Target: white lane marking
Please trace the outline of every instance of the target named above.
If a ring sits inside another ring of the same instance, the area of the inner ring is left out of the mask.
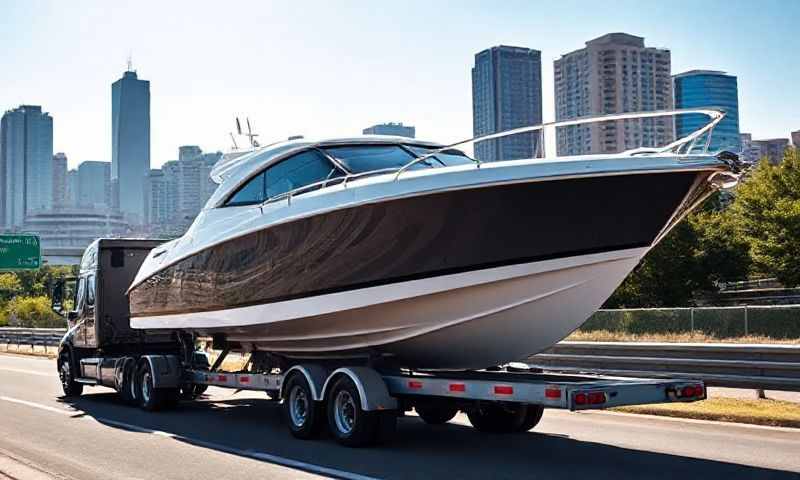
[[[54,376],[54,374],[37,371],[32,370],[12,368],[4,367],[0,367],[0,371],[6,371],[25,374],[50,377]]]
[[[302,470],[311,473],[337,477],[349,480],[377,480],[376,478],[313,464],[252,450],[242,450],[224,445],[153,429],[100,417],[93,419],[102,423],[142,433],[147,433],[199,446],[255,459],[286,467]],[[92,419],[92,417],[77,409],[70,411],[10,397],[0,396],[0,400],[25,405],[31,407],[71,416],[78,414],[84,419]]]
[[[48,411],[64,415],[70,416],[83,414],[84,412],[77,410],[68,410],[66,409],[53,407],[33,402],[28,401],[5,396],[0,396],[0,400],[12,403],[23,405],[30,407]]]

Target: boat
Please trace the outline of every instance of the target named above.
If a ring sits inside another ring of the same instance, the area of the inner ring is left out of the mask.
[[[263,351],[293,359],[363,357],[406,368],[453,369],[488,367],[526,358],[562,340],[599,308],[643,258],[681,218],[713,192],[737,183],[738,163],[734,154],[693,153],[697,144],[725,114],[716,110],[684,110],[606,116],[526,127],[446,145],[401,137],[371,136],[325,140],[302,139],[269,145],[218,163],[210,175],[220,185],[184,236],[152,249],[129,289],[132,328],[180,330],[213,338],[232,349],[247,352]],[[672,114],[703,113],[712,118],[707,126],[663,149],[640,149],[619,154],[487,162],[473,160],[458,147],[472,143],[581,123]]]

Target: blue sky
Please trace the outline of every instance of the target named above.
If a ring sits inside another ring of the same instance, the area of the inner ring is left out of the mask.
[[[481,1],[189,2],[157,1],[113,2],[93,1],[47,2],[0,0],[0,110],[26,103],[40,104],[54,116],[54,149],[68,153],[71,167],[84,160],[110,160],[110,84],[123,73],[129,53],[141,78],[151,81],[152,166],[176,158],[179,144],[197,144],[207,150],[228,150],[234,115],[249,116],[264,142],[298,134],[327,137],[359,134],[363,127],[386,121],[402,121],[416,126],[419,138],[450,142],[472,136],[470,70],[475,52],[497,44],[525,46],[543,51],[544,119],[553,119],[552,61],[604,33],[620,31],[643,36],[648,46],[666,47],[672,50],[673,74],[695,68],[725,70],[739,77],[741,128],[757,137],[788,137],[790,131],[800,129],[800,1],[610,1],[600,8],[590,1]]]

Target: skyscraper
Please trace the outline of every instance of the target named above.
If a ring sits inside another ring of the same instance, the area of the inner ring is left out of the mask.
[[[53,155],[53,209],[61,208],[66,206],[67,192],[67,181],[68,161],[67,157],[62,151]]]
[[[737,77],[720,71],[702,70],[692,70],[673,76],[675,109],[713,107],[720,107],[726,112],[726,116],[713,130],[709,147],[710,151],[716,151],[727,150],[733,152],[741,152],[741,143],[739,135],[738,94]],[[676,138],[682,138],[703,127],[709,121],[705,115],[697,114],[675,116]],[[698,146],[704,145],[705,137],[698,141]]]
[[[403,123],[391,123],[378,124],[367,128],[361,132],[365,135],[384,135],[399,136],[411,138],[415,138],[415,127],[411,126],[403,125]]]
[[[759,158],[767,157],[770,164],[777,165],[782,162],[784,154],[789,145],[789,140],[786,138],[774,138],[776,139],[754,140],[752,141],[752,145],[758,148]]]
[[[554,62],[556,119],[560,121],[585,116],[641,111],[649,111],[673,108],[673,95],[671,75],[671,55],[669,50],[645,47],[644,38],[622,33],[611,33],[586,42],[586,47],[564,55]],[[558,155],[574,155],[596,153],[613,153],[640,147],[650,147],[669,144],[674,138],[672,117],[656,118],[585,124],[556,129]]]
[[[144,180],[150,169],[150,100],[149,81],[138,79],[136,72],[129,70],[123,73],[123,77],[112,84],[112,152],[111,179],[115,184],[114,192],[118,197],[118,207],[130,222],[139,223],[144,221]]]
[[[78,183],[76,200],[77,206],[88,208],[97,208],[106,209],[111,208],[110,163],[101,161],[83,161],[78,168]]]
[[[791,132],[792,145],[793,143],[794,148],[800,149],[800,130],[799,130]]]
[[[53,121],[49,114],[42,111],[40,106],[24,105],[5,113],[0,121],[0,189],[0,227],[9,228],[18,228],[22,226],[26,214],[36,210],[47,210],[52,207],[53,195]]]
[[[472,70],[473,130],[475,137],[525,126],[542,123],[541,62],[541,52],[527,48],[508,46],[497,46],[480,52],[475,55],[475,64]],[[539,147],[539,135],[526,133],[494,140],[480,142],[475,145],[476,158],[483,161],[508,160],[530,158],[543,153],[543,147]]]

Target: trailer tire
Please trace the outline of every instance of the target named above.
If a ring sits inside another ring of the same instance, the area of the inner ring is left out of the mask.
[[[157,411],[163,408],[168,402],[168,389],[158,389],[154,387],[153,373],[149,362],[143,361],[138,369],[135,382],[136,394],[141,408],[148,411]]]
[[[362,410],[361,399],[358,389],[351,378],[343,374],[333,385],[327,397],[327,409],[329,430],[339,444],[350,447],[358,447],[370,445],[381,439],[381,419],[379,414],[388,412],[368,411]],[[383,426],[388,428],[389,424]]]
[[[532,429],[538,424],[541,419],[543,415],[544,407],[541,405],[530,404],[526,406],[526,414],[524,420],[517,431],[521,433],[527,432]]]
[[[420,418],[426,423],[432,425],[440,425],[448,422],[454,418],[458,412],[458,408],[453,406],[415,406],[415,410]]]
[[[285,396],[283,404],[284,416],[291,432],[294,437],[300,439],[312,439],[318,436],[323,422],[323,413],[320,403],[315,401],[309,383],[302,374],[296,373],[291,375],[285,385]]]
[[[519,405],[509,408],[505,408],[495,404],[488,404],[467,413],[470,423],[479,431],[489,433],[510,433],[519,432],[525,422],[527,413],[527,405]]]
[[[69,350],[66,350],[59,356],[58,365],[59,376],[63,392],[65,397],[76,397],[81,395],[83,391],[83,384],[75,381],[75,376]]]

